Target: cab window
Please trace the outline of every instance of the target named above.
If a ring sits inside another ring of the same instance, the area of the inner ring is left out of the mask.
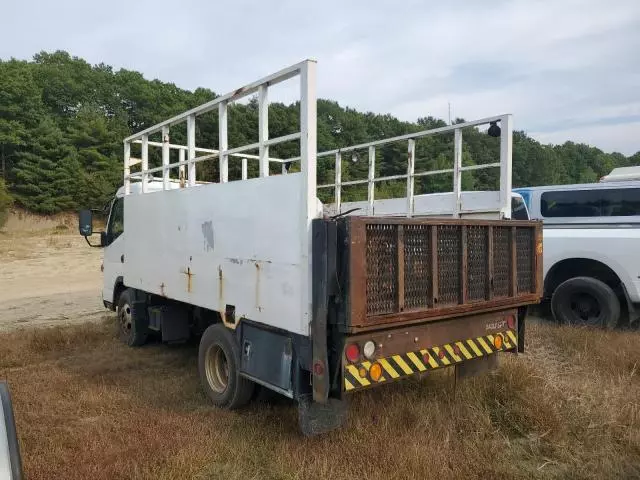
[[[124,198],[122,197],[118,197],[114,201],[109,219],[109,223],[107,231],[108,233],[109,243],[113,242],[117,238],[123,233],[124,229],[124,214],[123,216]]]

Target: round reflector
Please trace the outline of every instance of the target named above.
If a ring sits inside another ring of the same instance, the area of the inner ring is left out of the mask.
[[[314,375],[321,376],[324,374],[324,365],[321,361],[317,361],[313,366]]]
[[[364,367],[360,367],[358,371],[361,378],[365,378],[367,375],[367,371]]]
[[[348,361],[353,363],[354,362],[358,361],[360,357],[360,350],[358,344],[354,343],[352,343],[347,346],[345,350],[345,354]]]
[[[377,381],[375,382],[379,381],[382,376],[382,368],[380,364],[376,362],[372,364],[369,370],[369,374],[372,380]]]
[[[371,359],[374,356],[376,347],[374,342],[372,341],[368,341],[364,344],[363,351],[364,355],[367,359]]]
[[[509,329],[514,329],[515,325],[515,320],[514,316],[510,315],[507,318],[507,324]]]
[[[458,345],[454,343],[453,350],[456,355],[460,355],[461,353],[461,351]]]
[[[439,358],[441,359],[445,357],[445,353],[443,349],[439,349],[438,354]]]
[[[494,337],[494,345],[496,349],[501,349],[503,345],[503,340],[502,335],[499,334]]]

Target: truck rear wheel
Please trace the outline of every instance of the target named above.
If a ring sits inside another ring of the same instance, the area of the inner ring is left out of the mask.
[[[554,318],[560,323],[579,325],[586,325],[596,327],[613,328],[617,326],[620,316],[620,302],[614,291],[606,283],[591,277],[576,277],[565,281],[557,287],[552,296],[551,305]]]
[[[146,343],[148,335],[148,329],[146,323],[146,319],[141,319],[137,318],[134,306],[135,292],[131,289],[127,287],[120,295],[118,299],[117,314],[118,330],[119,336],[123,342],[130,346],[140,346]]]
[[[201,338],[198,355],[198,365],[201,382],[208,396],[216,406],[229,409],[239,408],[250,402],[254,389],[254,383],[239,375],[240,349],[231,333],[223,324],[214,324],[207,328]]]

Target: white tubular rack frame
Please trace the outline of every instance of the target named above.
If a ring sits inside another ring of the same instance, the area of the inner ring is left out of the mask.
[[[368,214],[373,215],[375,182],[406,179],[407,183],[407,202],[406,213],[409,218],[414,215],[414,179],[418,177],[449,173],[453,173],[453,192],[456,200],[453,216],[458,217],[465,212],[461,210],[461,172],[492,168],[500,168],[500,184],[499,203],[496,207],[502,218],[511,218],[512,162],[512,114],[505,114],[463,123],[413,133],[318,153],[317,158],[335,156],[335,183],[317,185],[318,189],[334,188],[334,205],[336,213],[341,213],[342,186],[367,185]],[[490,124],[492,123],[500,124],[500,155],[499,162],[478,165],[462,166],[462,129]],[[415,171],[415,141],[420,138],[450,132],[454,132],[454,150],[452,159],[453,169]],[[407,173],[380,177],[375,177],[375,149],[379,147],[401,141],[407,141]],[[369,170],[367,179],[342,181],[342,154],[368,149]],[[291,162],[301,160],[297,157],[285,160]]]
[[[162,172],[163,186],[165,190],[170,188],[170,169],[179,168],[179,179],[188,187],[196,185],[196,164],[203,161],[219,158],[219,183],[228,182],[228,165],[230,157],[242,159],[242,180],[247,179],[247,159],[259,160],[259,177],[269,176],[269,163],[282,163],[282,172],[286,174],[285,160],[269,157],[269,147],[289,141],[300,140],[300,149],[301,171],[305,173],[307,191],[310,199],[315,199],[316,189],[316,163],[315,159],[316,137],[316,109],[315,60],[305,60],[220,97],[164,121],[128,137],[124,141],[124,182],[125,196],[131,193],[131,180],[140,179],[142,183],[140,193],[146,193],[148,189],[148,182],[154,173]],[[268,88],[297,76],[300,78],[300,131],[272,139],[268,138]],[[229,149],[227,127],[228,105],[233,102],[258,92],[259,142]],[[195,142],[196,121],[198,116],[217,109],[219,113],[219,142],[218,149],[196,147]],[[187,126],[187,145],[170,144],[170,128],[184,122]],[[162,149],[162,166],[152,168],[148,167],[149,147],[157,147]],[[131,157],[131,144],[141,144],[141,159]],[[179,162],[170,163],[170,150],[179,150]],[[162,142],[149,141],[149,136],[161,132]],[[130,173],[131,166],[141,164],[140,172]],[[259,155],[247,154],[250,150],[258,150]],[[309,150],[309,145],[313,146],[313,154]],[[205,155],[196,156],[197,152]]]

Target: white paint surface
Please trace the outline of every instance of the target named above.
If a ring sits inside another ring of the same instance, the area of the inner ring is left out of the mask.
[[[633,302],[640,302],[640,258],[638,251],[640,244],[640,228],[619,227],[617,228],[544,228],[543,237],[544,251],[543,255],[544,271],[545,279],[549,270],[559,261],[572,258],[582,258],[595,260],[603,263],[611,268],[621,280],[625,286],[630,297]]]
[[[303,175],[298,173],[218,184],[208,184],[197,187],[125,196],[124,281],[127,286],[195,305],[223,312],[227,304],[236,306],[236,319],[243,317],[307,336],[311,312],[301,301],[308,286],[305,274],[308,254],[302,251],[300,220],[304,206]],[[191,288],[189,292],[187,270],[192,273]]]

